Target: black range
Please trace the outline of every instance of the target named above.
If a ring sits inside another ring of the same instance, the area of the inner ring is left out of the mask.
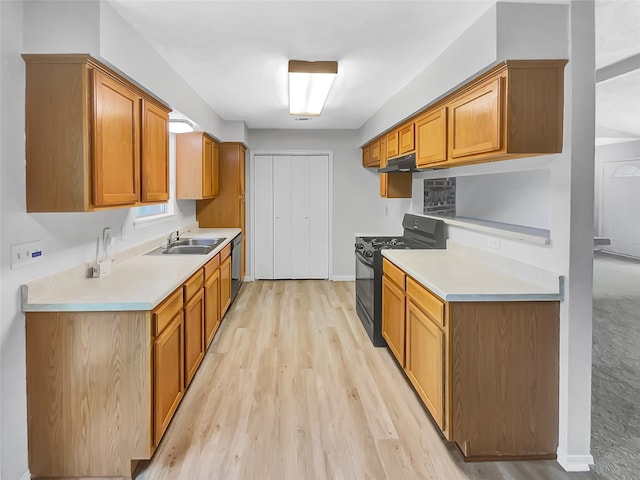
[[[382,336],[382,249],[418,249],[445,248],[445,235],[444,222],[434,219],[412,214],[405,214],[402,223],[404,231],[402,237],[378,236],[356,237],[355,245],[356,267],[356,311],[374,346],[387,346],[386,342]]]

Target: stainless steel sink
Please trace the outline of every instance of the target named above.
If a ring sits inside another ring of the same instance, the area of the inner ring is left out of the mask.
[[[212,251],[224,241],[224,238],[185,238],[177,241],[173,242],[168,246],[161,246],[147,253],[146,255],[159,255],[163,254],[178,255],[206,255]]]

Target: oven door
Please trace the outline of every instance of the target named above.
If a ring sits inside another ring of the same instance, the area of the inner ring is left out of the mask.
[[[360,252],[356,251],[356,310],[367,332],[372,339],[373,335],[374,301],[374,272],[373,259],[364,257]]]

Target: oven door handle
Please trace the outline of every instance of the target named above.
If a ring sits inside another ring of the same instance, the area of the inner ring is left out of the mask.
[[[357,259],[366,266],[372,269],[373,269],[373,261],[372,259],[368,259],[363,255],[360,252],[356,251],[355,254]]]

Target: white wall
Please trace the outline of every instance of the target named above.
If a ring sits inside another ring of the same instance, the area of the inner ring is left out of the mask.
[[[437,89],[431,89],[420,81],[427,78],[441,78],[452,84],[486,68],[500,60],[525,58],[570,58],[565,73],[564,145],[562,154],[532,159],[516,160],[423,173],[414,176],[414,197],[411,208],[420,211],[422,203],[420,183],[428,176],[463,176],[476,174],[491,175],[543,168],[549,171],[549,185],[539,189],[548,191],[546,202],[550,205],[548,223],[551,234],[551,245],[539,246],[501,239],[498,254],[561,273],[566,276],[565,300],[561,303],[560,390],[560,415],[558,459],[566,469],[586,470],[591,459],[590,452],[591,290],[593,211],[594,79],[594,36],[593,0],[572,1],[567,5],[499,3],[493,7],[415,80],[380,109],[361,129],[361,139],[364,143],[417,109],[441,96]],[[490,249],[490,236],[449,227],[449,238],[480,248]],[[505,200],[503,193],[496,191],[491,196],[497,204]],[[409,103],[409,97],[418,98],[416,90],[421,88],[421,102]],[[518,224],[518,212],[510,212],[510,217]],[[529,215],[523,210],[520,215],[524,222]]]
[[[628,142],[597,146],[595,149],[595,170],[594,193],[594,235],[598,236],[602,236],[601,219],[601,212],[603,172],[604,164],[608,162],[636,159],[640,158],[640,140]]]
[[[26,214],[24,133],[25,69],[20,53],[56,52],[87,53],[101,56],[173,107],[194,120],[222,140],[242,140],[246,138],[246,128],[241,121],[226,125],[174,70],[114,12],[110,5],[93,0],[85,2],[27,2],[2,0],[0,4],[2,41],[0,83],[1,124],[0,147],[0,216],[2,223],[0,234],[0,256],[2,284],[0,334],[1,363],[0,374],[0,420],[1,424],[0,479],[18,479],[27,469],[24,315],[20,311],[20,285],[40,277],[92,260],[95,255],[95,242],[103,227],[110,226],[117,241],[123,225],[131,227],[134,219],[132,208],[88,213]],[[130,238],[117,244],[115,250],[126,248],[195,222],[195,201],[177,201],[177,214],[168,221],[143,229],[134,230]],[[10,270],[9,245],[38,239],[44,242],[44,256],[36,265]],[[175,151],[172,147],[172,169],[174,169]]]
[[[401,222],[403,214],[410,209],[410,199],[383,199],[379,197],[379,175],[372,170],[361,167],[361,151],[359,147],[360,137],[358,131],[340,130],[249,130],[249,146],[252,152],[270,153],[289,150],[316,150],[333,151],[333,228],[332,247],[333,251],[332,268],[334,277],[345,278],[352,278],[355,274],[354,241],[356,233],[383,234],[398,234],[402,232]]]
[[[466,217],[544,229],[549,229],[549,220],[550,172],[547,168],[538,170],[528,170],[488,175],[473,175],[457,177],[456,190],[456,215]]]

